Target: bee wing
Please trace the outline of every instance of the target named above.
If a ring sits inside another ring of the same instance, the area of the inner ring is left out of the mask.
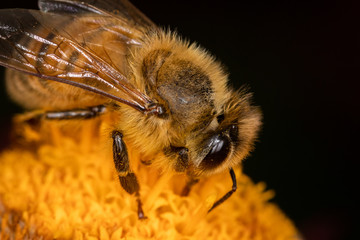
[[[68,13],[72,14],[85,13],[93,13],[107,16],[108,15],[119,18],[127,20],[129,25],[136,27],[155,27],[154,23],[133,5],[127,0],[39,0],[39,7],[41,11],[47,12],[51,12],[64,14]]]
[[[141,45],[140,39],[148,30],[157,28],[155,24],[127,0],[87,0],[83,1],[73,0],[39,0],[39,9],[44,12],[58,14],[62,16],[67,15],[78,16],[82,16],[83,23],[74,32],[70,32],[71,36],[77,39],[86,42],[86,47],[91,49],[109,63],[118,68],[122,65],[127,52],[128,46],[133,45]],[[89,29],[83,25],[95,25],[95,28]],[[106,43],[104,40],[104,30],[106,33]],[[93,36],[103,36],[102,40]]]
[[[126,54],[128,44],[135,44],[136,38],[140,33],[136,30],[123,29],[118,25],[121,21],[110,16],[94,16],[60,15],[32,10],[15,9],[11,10],[0,10],[0,64],[42,78],[65,83],[91,91],[126,104],[142,112],[146,113],[153,104],[152,100],[133,86],[111,60],[109,56],[105,54],[108,50],[104,49],[105,43],[95,40],[99,29],[110,33],[105,39],[109,39],[110,47],[114,49],[118,46],[122,55]],[[101,48],[104,55],[99,52]],[[124,61],[124,57],[119,58]]]

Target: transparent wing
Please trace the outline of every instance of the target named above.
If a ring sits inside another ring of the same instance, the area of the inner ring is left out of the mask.
[[[147,17],[127,0],[39,0],[38,4],[41,11],[47,12],[51,12],[64,14],[71,13],[69,14],[80,13],[93,13],[103,15],[105,16],[110,15],[127,21],[130,26],[137,27],[155,27],[155,24]]]
[[[38,77],[65,83],[85,89],[129,105],[145,113],[151,111],[149,107],[154,105],[152,100],[133,86],[119,69],[122,65],[114,62],[112,58],[107,54],[108,50],[100,40],[96,40],[96,36],[103,41],[109,41],[109,47],[121,54],[126,54],[128,44],[136,44],[138,33],[125,31],[129,29],[122,29],[117,19],[105,16],[92,17],[72,15],[61,16],[54,14],[31,10],[13,9],[15,10],[0,10],[0,65],[16,69]],[[124,57],[120,57],[120,62],[124,61]]]

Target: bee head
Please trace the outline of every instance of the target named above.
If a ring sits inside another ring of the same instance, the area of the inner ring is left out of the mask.
[[[240,92],[233,93],[228,102],[224,105],[223,112],[217,114],[207,128],[202,131],[197,132],[192,138],[188,140],[188,147],[189,171],[194,175],[207,175],[222,171],[238,164],[247,156],[252,149],[261,125],[261,113],[258,107],[250,105],[250,101],[251,95]]]

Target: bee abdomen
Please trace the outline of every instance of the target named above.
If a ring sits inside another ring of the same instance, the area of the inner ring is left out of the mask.
[[[36,109],[57,110],[99,105],[103,103],[104,99],[95,94],[79,88],[48,80],[25,74],[11,69],[6,69],[6,84],[7,92],[14,101],[27,109]]]

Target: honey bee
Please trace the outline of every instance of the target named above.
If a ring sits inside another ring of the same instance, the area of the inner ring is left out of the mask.
[[[261,125],[261,113],[258,107],[251,105],[251,94],[241,91],[237,91],[228,86],[228,77],[221,64],[199,46],[183,40],[176,34],[158,27],[127,0],[38,0],[40,10],[18,9],[10,9],[0,10],[0,64],[9,68],[6,77],[7,90],[14,100],[29,110],[44,109],[42,117],[50,120],[94,118],[107,112],[112,112],[117,116],[110,134],[113,144],[113,158],[121,186],[128,193],[136,196],[138,204],[138,218],[145,218],[139,195],[140,188],[136,175],[131,169],[131,162],[140,159],[129,159],[128,145],[137,150],[143,161],[156,162],[163,168],[186,174],[189,179],[181,194],[187,195],[192,187],[201,177],[228,170],[233,182],[231,190],[213,204],[209,212],[230,197],[236,190],[236,178],[233,170],[251,151]]]

